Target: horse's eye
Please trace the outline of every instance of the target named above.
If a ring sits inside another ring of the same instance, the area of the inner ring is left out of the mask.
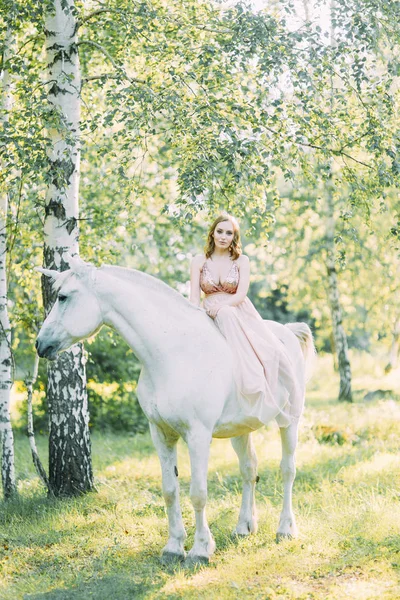
[[[58,294],[58,299],[60,303],[62,303],[66,301],[67,297],[68,296],[60,294],[59,296]]]

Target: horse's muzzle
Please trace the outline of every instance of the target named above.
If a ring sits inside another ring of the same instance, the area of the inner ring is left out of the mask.
[[[57,347],[53,345],[47,345],[37,339],[35,343],[35,346],[38,354],[40,358],[45,358],[49,360],[55,360],[55,359],[57,355]]]

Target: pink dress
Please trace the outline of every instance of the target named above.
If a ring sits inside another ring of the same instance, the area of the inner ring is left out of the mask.
[[[275,419],[280,427],[286,427],[301,415],[304,402],[304,380],[302,376],[303,365],[293,365],[287,349],[290,344],[297,343],[292,333],[285,327],[276,322],[263,320],[248,297],[237,306],[221,306],[215,319],[216,325],[228,342],[233,354],[234,364],[234,375],[239,392],[239,398],[248,417],[254,417],[265,424]],[[240,275],[238,265],[234,260],[224,283],[216,283],[213,279],[206,259],[200,273],[200,286],[206,296],[203,302],[204,308],[208,309],[224,296],[234,294],[238,287]]]

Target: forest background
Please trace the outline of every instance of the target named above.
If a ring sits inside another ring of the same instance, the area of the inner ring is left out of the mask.
[[[153,274],[187,296],[190,258],[202,250],[208,222],[220,210],[232,211],[242,223],[244,250],[252,261],[251,298],[263,317],[285,322],[304,319],[312,325],[318,349],[334,353],[344,365],[342,379],[346,379],[347,345],[368,352],[386,353],[388,368],[397,364],[400,317],[398,307],[398,143],[398,34],[395,3],[267,3],[261,11],[235,2],[229,6],[203,2],[177,4],[140,2],[132,7],[119,3],[77,3],[81,84],[79,216],[65,218],[64,227],[74,231],[79,219],[81,256],[89,262],[125,265]],[[44,225],[48,210],[50,128],[55,117],[48,102],[49,85],[42,34],[47,5],[5,2],[2,29],[13,37],[7,65],[12,77],[12,107],[3,124],[2,187],[9,200],[7,217],[8,243],[9,298],[16,380],[22,380],[34,367],[34,340],[43,319],[40,284],[33,267],[42,263]],[[128,350],[109,330],[87,344],[89,392],[92,426],[139,428],[138,414],[122,419],[106,412],[124,408],[140,369]],[[37,417],[40,429],[45,428],[45,394],[36,393]],[[41,365],[38,387],[44,391],[45,365]],[[349,381],[343,399],[352,399]],[[57,165],[61,187],[63,165]],[[342,333],[340,313],[344,312]]]
[[[320,356],[330,355],[338,377],[331,398],[358,404],[370,392],[396,399],[397,390],[370,390],[367,383],[352,385],[352,361],[371,366],[371,356],[385,375],[398,367],[400,324],[399,297],[399,142],[400,10],[397,2],[347,0],[249,3],[143,1],[75,2],[67,0],[41,2],[1,0],[2,61],[0,156],[2,305],[2,394],[13,383],[13,431],[24,432],[27,426],[27,393],[35,368],[34,340],[52,300],[50,291],[43,290],[34,267],[47,262],[52,251],[61,257],[56,268],[66,268],[62,253],[78,249],[82,258],[98,266],[103,263],[129,266],[157,276],[187,297],[190,258],[202,250],[208,224],[221,209],[232,212],[241,222],[244,252],[250,257],[252,274],[249,296],[263,317],[283,322],[303,320],[311,325]],[[134,395],[140,367],[131,350],[109,330],[105,330],[85,344],[89,428],[95,432],[144,433],[148,428]],[[33,393],[35,431],[47,437],[49,430],[48,368],[42,360]],[[56,14],[71,28],[69,50],[64,48],[48,25]],[[10,442],[3,431],[3,483],[6,487]],[[342,434],[333,427],[319,434],[336,443]],[[0,422],[7,423],[8,403],[2,397]],[[78,120],[73,126],[68,111],[73,102]],[[68,202],[75,193],[75,206],[69,213]],[[86,411],[84,391],[80,406]],[[64,147],[54,154],[61,139]]]

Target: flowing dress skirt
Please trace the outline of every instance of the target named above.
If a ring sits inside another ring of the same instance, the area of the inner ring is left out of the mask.
[[[246,415],[250,418],[255,418],[265,424],[275,419],[280,427],[286,427],[301,416],[304,404],[305,377],[304,372],[304,360],[299,341],[290,329],[276,322],[263,320],[248,297],[237,306],[223,306],[218,312],[215,323],[227,341],[233,355],[235,379],[239,393],[239,399]],[[230,297],[222,292],[206,296],[203,303],[204,308],[208,309],[220,301],[223,296]]]

